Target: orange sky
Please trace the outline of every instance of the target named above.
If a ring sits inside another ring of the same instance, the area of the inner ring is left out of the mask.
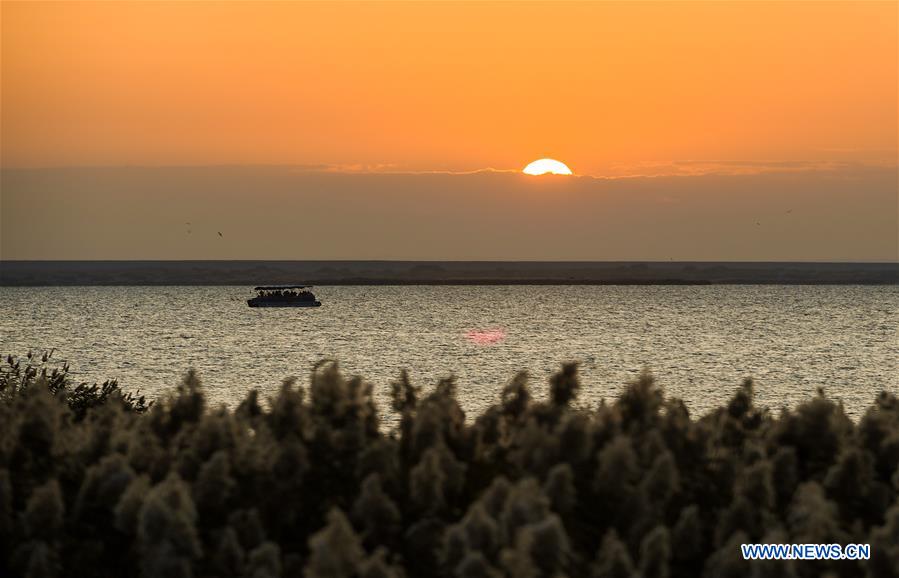
[[[897,173],[899,2],[777,2],[477,3],[3,2],[2,7],[2,74],[0,84],[0,259],[335,259],[830,260],[899,260],[899,177]],[[563,160],[576,177],[527,177],[516,172],[540,156]]]
[[[549,156],[565,161],[580,175],[650,174],[675,161],[782,162],[786,161],[894,163],[897,155],[897,3],[666,2],[662,3],[337,3],[139,2],[63,3],[2,2],[2,161],[4,167],[112,165],[281,164],[388,167],[397,170],[471,170],[485,167],[519,168],[535,158]]]

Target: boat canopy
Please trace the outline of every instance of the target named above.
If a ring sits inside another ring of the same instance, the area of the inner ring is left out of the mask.
[[[259,286],[254,288],[255,291],[275,291],[295,289],[302,289],[312,287],[308,285],[283,285],[281,286]]]

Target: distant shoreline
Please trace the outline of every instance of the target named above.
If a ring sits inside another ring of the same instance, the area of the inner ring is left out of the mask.
[[[592,285],[745,285],[751,284],[782,285],[899,285],[899,263],[723,262],[613,262],[431,261],[0,261],[0,286],[189,286],[232,286],[295,283],[315,285]]]

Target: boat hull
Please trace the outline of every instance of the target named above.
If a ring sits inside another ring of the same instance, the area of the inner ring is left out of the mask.
[[[322,305],[320,301],[290,302],[260,301],[253,301],[252,299],[247,301],[249,307],[257,308],[262,307],[268,308],[269,307],[277,307],[282,308],[286,307],[290,308],[299,307],[318,307]]]

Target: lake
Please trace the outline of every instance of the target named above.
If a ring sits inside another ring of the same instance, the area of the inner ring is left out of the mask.
[[[361,375],[373,384],[378,407],[389,413],[389,384],[407,367],[414,383],[431,388],[441,376],[456,375],[459,401],[470,417],[498,400],[503,386],[519,370],[530,371],[535,397],[546,396],[546,378],[566,360],[581,361],[582,390],[578,401],[589,406],[617,396],[626,382],[648,367],[669,395],[682,398],[695,416],[726,402],[744,377],[755,377],[758,402],[773,408],[797,405],[823,387],[830,396],[841,399],[850,415],[858,417],[881,390],[899,391],[899,286],[717,286],[330,286],[314,288],[324,306],[313,309],[249,309],[244,300],[253,295],[249,287],[0,287],[0,352],[24,355],[29,350],[57,348],[53,358],[68,360],[77,380],[95,381],[116,377],[124,387],[154,398],[172,389],[187,368],[196,368],[212,404],[236,405],[251,387],[271,396],[286,376],[297,376],[304,385],[314,363],[322,358],[338,359],[346,372]]]

